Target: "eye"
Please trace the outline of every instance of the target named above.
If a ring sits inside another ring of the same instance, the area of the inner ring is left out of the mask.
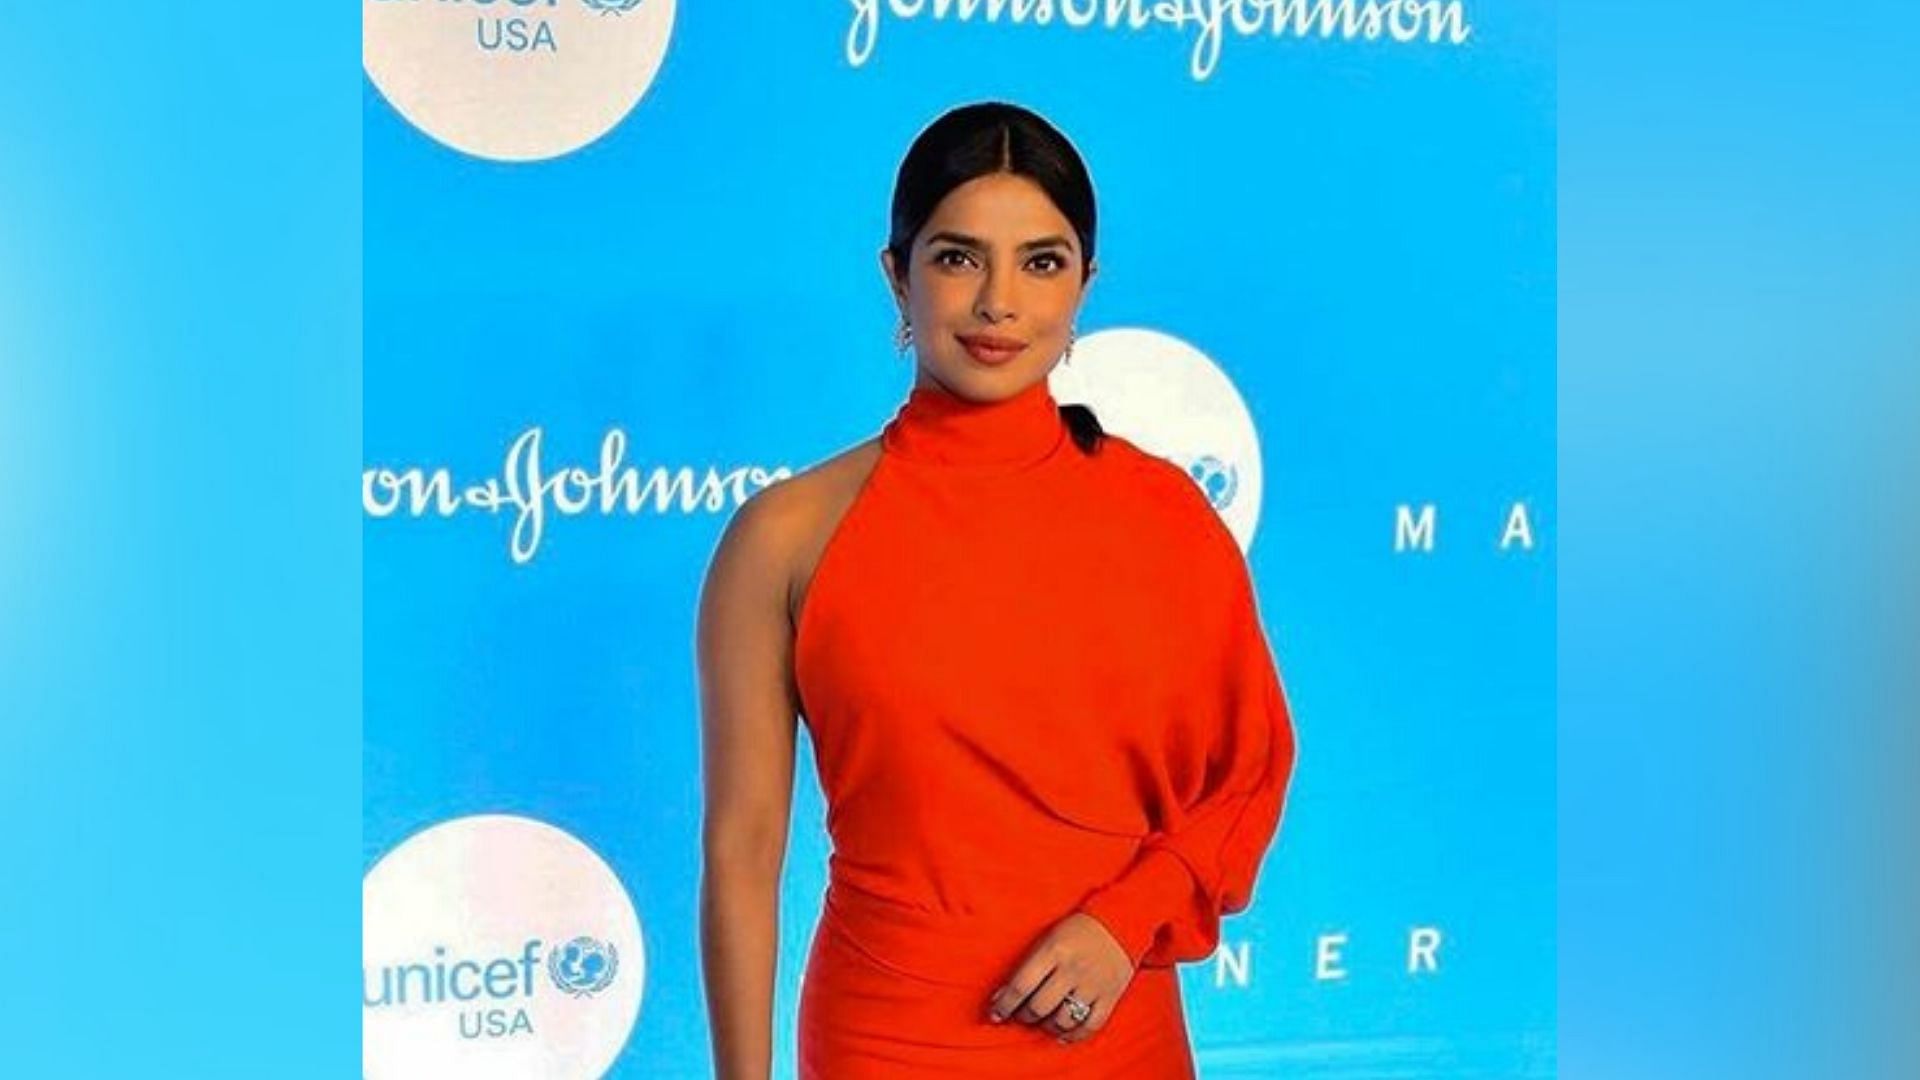
[[[933,260],[937,266],[949,267],[956,265],[947,258],[950,256],[958,256],[965,259],[971,258],[964,250],[956,248],[949,248],[935,253]]]
[[[1052,273],[1065,268],[1066,262],[1064,258],[1055,252],[1047,252],[1036,256],[1034,262],[1039,262],[1047,260],[1051,260],[1052,265],[1046,268],[1046,272]]]

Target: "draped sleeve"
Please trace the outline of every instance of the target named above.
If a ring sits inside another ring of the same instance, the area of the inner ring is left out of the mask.
[[[1193,624],[1207,628],[1208,640],[1196,641],[1194,705],[1169,721],[1193,729],[1177,731],[1169,744],[1197,747],[1205,762],[1150,809],[1151,830],[1142,840],[1134,859],[1118,877],[1095,888],[1076,909],[1099,920],[1124,947],[1137,966],[1158,967],[1207,958],[1218,945],[1221,917],[1247,908],[1260,866],[1277,830],[1294,763],[1295,745],[1289,705],[1263,629],[1246,560],[1224,522],[1203,497],[1198,501],[1206,514],[1200,551],[1220,573],[1200,575],[1216,595],[1195,597],[1200,612]],[[1224,614],[1207,605],[1226,604]]]

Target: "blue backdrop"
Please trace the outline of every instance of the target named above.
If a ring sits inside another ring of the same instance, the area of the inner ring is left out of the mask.
[[[1050,21],[820,1],[679,7],[645,92],[603,135],[546,157],[458,144],[384,75],[365,87],[365,858],[370,870],[422,830],[471,815],[514,814],[564,830],[605,862],[637,912],[645,961],[627,949],[617,979],[644,979],[638,1014],[608,1076],[709,1075],[697,929],[701,789],[691,620],[706,560],[738,497],[878,431],[911,380],[890,342],[894,314],[877,269],[894,169],[918,129],[953,104],[995,97],[1031,106],[1059,125],[1086,155],[1100,198],[1100,273],[1079,330],[1144,326],[1197,345],[1233,382],[1258,432],[1263,495],[1249,556],[1301,748],[1285,820],[1249,911],[1226,921],[1222,958],[1182,969],[1203,1075],[1551,1075],[1554,1069],[1555,147],[1551,10],[1504,0],[1457,5],[1316,5],[1355,16],[1296,32],[1279,6],[1240,4],[1217,25],[1172,18],[1222,5],[1171,5],[1140,26]],[[776,1074],[791,1075],[792,1007],[825,876],[821,802],[803,740],[782,918]],[[477,8],[435,12],[485,64],[570,63],[581,28],[647,17],[646,2],[564,0],[591,10],[595,24],[529,4],[513,17],[554,23],[549,56],[487,48]],[[406,1020],[474,1044],[448,1053],[511,1054],[514,1041],[563,1038],[563,1022],[475,1037],[419,1000]],[[605,506],[585,481],[614,452],[640,479],[681,477],[686,489]],[[517,84],[487,107],[516,114],[560,107]],[[1466,33],[1401,35],[1416,13],[1445,9]],[[519,942],[461,940],[447,930],[447,954],[518,953]],[[368,1015],[380,987],[369,945]],[[1428,534],[1400,528],[1431,511]]]

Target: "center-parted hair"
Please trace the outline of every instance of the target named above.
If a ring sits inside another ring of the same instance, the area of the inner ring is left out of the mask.
[[[1081,249],[1083,284],[1089,277],[1095,250],[1096,208],[1091,178],[1080,155],[1062,133],[1033,111],[1005,102],[982,102],[954,108],[938,118],[916,137],[899,167],[893,192],[888,248],[901,275],[909,274],[911,245],[942,199],[957,187],[980,176],[1001,173],[1023,176],[1037,184],[1074,228]],[[1096,451],[1104,431],[1092,410],[1083,404],[1062,404],[1059,409],[1076,445],[1088,455]]]

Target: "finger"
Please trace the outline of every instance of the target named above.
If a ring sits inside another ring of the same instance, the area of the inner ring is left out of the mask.
[[[1091,1001],[1093,1009],[1087,1020],[1079,1025],[1062,1037],[1062,1041],[1070,1044],[1083,1042],[1099,1032],[1106,1024],[1113,1010],[1116,999],[1112,997],[1102,997]]]
[[[1045,1026],[1048,1031],[1056,1036],[1063,1037],[1084,1025],[1085,1021],[1075,1017],[1071,1002],[1064,994],[1062,999],[1052,1012],[1048,1014]],[[1080,1001],[1091,1004],[1091,999],[1083,993],[1076,991],[1072,995]]]
[[[1036,953],[1023,962],[1011,977],[989,998],[989,1016],[995,1022],[1002,1022],[1016,1014],[1031,993],[1038,988],[1053,969],[1053,963],[1050,957],[1041,953]]]
[[[1073,987],[1069,994],[1063,994],[1060,1002],[1049,1016],[1047,1026],[1055,1035],[1065,1035],[1082,1027],[1092,1019],[1092,1008],[1098,1003],[1091,991],[1081,987]],[[1090,1009],[1082,1016],[1076,1016],[1074,1006],[1076,1001],[1087,1005]]]
[[[1058,1009],[1071,987],[1071,981],[1065,972],[1056,967],[1049,974],[1026,1000],[1016,1014],[1016,1018],[1031,1024],[1040,1023],[1049,1019]]]

